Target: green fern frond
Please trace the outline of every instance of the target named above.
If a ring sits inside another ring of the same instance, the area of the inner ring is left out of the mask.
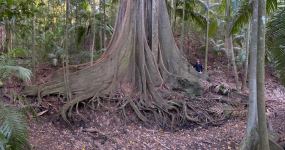
[[[3,150],[7,149],[16,150],[23,150],[30,149],[28,142],[28,135],[27,124],[22,113],[21,113],[15,109],[5,106],[2,104],[0,104],[0,149]]]

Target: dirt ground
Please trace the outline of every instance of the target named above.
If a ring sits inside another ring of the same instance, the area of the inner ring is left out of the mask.
[[[183,128],[178,129],[174,131],[167,131],[155,126],[146,126],[139,122],[124,121],[117,113],[113,113],[108,111],[95,111],[88,110],[81,112],[87,117],[85,121],[81,120],[74,123],[73,129],[68,128],[61,120],[59,116],[55,114],[51,111],[37,118],[37,120],[33,119],[29,121],[30,138],[30,142],[35,150],[78,150],[113,149],[164,149],[215,150],[228,150],[237,149],[244,135],[246,123],[246,119],[245,115],[240,115],[226,120],[222,125],[216,126],[201,126],[190,124]],[[278,83],[275,77],[267,74],[266,85],[267,109],[267,114],[270,120],[270,124],[275,133],[281,137],[278,140],[279,143],[285,142],[285,88]],[[217,68],[212,68],[209,72],[212,81],[207,84],[223,84],[230,87],[233,87],[233,78],[225,76],[225,73],[217,70]]]

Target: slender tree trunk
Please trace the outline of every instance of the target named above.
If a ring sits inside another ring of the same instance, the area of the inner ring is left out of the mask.
[[[266,0],[258,0],[258,28],[258,41],[257,50],[258,48],[257,57],[257,96],[258,104],[257,102],[258,114],[259,133],[260,141],[260,150],[269,150],[269,140],[268,135],[266,118],[265,109],[265,58],[265,35],[266,15]]]
[[[225,45],[228,52],[228,57],[231,62],[231,63],[233,66],[234,77],[235,79],[236,85],[236,89],[239,90],[239,82],[237,69],[235,60],[235,56],[233,48],[233,45],[232,36],[230,32],[231,20],[231,13],[230,8],[231,0],[227,0],[226,13],[226,17],[227,23],[226,30],[225,43],[228,43]]]
[[[102,27],[100,31],[101,37],[100,35],[101,48],[106,48],[105,41],[105,35],[106,37],[105,32],[106,26],[105,28],[106,24],[106,16],[105,18],[106,14],[105,4],[106,6],[105,1],[106,0],[100,0],[100,9],[102,17],[101,23],[102,25]]]
[[[249,48],[250,49],[249,54],[250,59],[249,66],[249,71],[250,69],[249,76],[249,100],[248,115],[246,131],[246,136],[241,148],[243,150],[249,150],[256,149],[257,147],[257,140],[258,142],[257,135],[257,90],[256,75],[257,69],[256,71],[257,61],[257,33],[258,19],[258,2],[254,0],[254,6],[253,15],[251,21],[251,34],[250,39],[251,37]]]
[[[209,18],[209,11],[210,7],[209,4],[209,0],[207,0],[207,22],[206,37],[206,43],[205,58],[205,66],[204,64],[205,68],[205,72],[207,73],[208,59],[208,55],[209,41],[209,23],[210,25]]]
[[[242,84],[242,90],[245,90],[247,86],[248,72],[248,68],[249,52],[249,47],[251,35],[251,25],[249,22],[247,30],[246,43],[245,51],[246,53],[246,57],[244,65],[244,74]]]
[[[32,22],[32,66],[33,78],[32,82],[34,83],[36,79],[36,49],[35,34],[35,21],[36,17],[34,15]]]
[[[177,4],[177,0],[172,0],[173,10],[172,14],[170,15],[172,15],[171,19],[172,17],[171,21],[172,31],[174,32],[175,31],[176,19],[176,14]]]
[[[96,9],[95,2],[93,0],[89,0],[89,2],[92,8],[92,14],[90,20],[91,18],[91,32],[92,36],[91,38],[90,53],[90,64],[92,67],[94,60],[94,51],[96,36],[96,17],[95,19]]]
[[[63,61],[64,80],[65,90],[66,97],[68,101],[71,101],[72,97],[71,96],[70,84],[69,75],[69,54],[68,50],[69,46],[69,35],[68,31],[70,22],[70,0],[66,0],[66,21],[65,34],[65,38],[64,47],[65,55]]]
[[[233,66],[234,77],[235,79],[236,85],[236,89],[238,90],[240,89],[239,84],[240,84],[239,81],[237,67],[235,59],[235,55],[233,47],[233,42],[232,35],[230,35],[229,42],[230,53],[231,63]]]
[[[12,44],[13,46],[13,40],[12,27],[13,29],[12,23],[8,23],[7,20],[5,24],[6,36],[6,48],[5,48],[7,53],[8,52],[13,48]]]
[[[186,0],[183,0],[183,8],[182,23],[181,37],[180,40],[180,49],[183,53],[184,51],[184,47],[185,33],[185,14]]]

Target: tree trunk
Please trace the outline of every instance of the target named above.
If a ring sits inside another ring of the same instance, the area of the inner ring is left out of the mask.
[[[34,15],[32,22],[32,67],[33,77],[32,82],[35,83],[36,77],[36,48],[35,35],[36,37],[35,32],[35,18],[36,18]]]
[[[106,34],[105,36],[106,26],[106,13],[105,0],[100,0],[100,9],[102,17],[101,23],[102,27],[100,31],[101,36],[100,37],[101,44],[101,48],[106,48],[105,42],[105,38]]]
[[[13,36],[12,29],[13,27],[12,23],[8,23],[6,20],[5,24],[6,38],[5,51],[8,52],[13,48]]]
[[[65,55],[63,59],[63,69],[64,87],[64,93],[68,101],[71,101],[72,97],[72,95],[70,87],[70,81],[69,64],[69,54],[68,50],[69,46],[69,35],[68,31],[70,22],[70,15],[69,17],[70,11],[70,0],[66,0],[66,20],[65,33],[64,50],[64,55]]]
[[[96,9],[95,2],[93,0],[89,0],[89,2],[92,8],[92,14],[90,19],[91,21],[91,33],[92,37],[91,38],[90,53],[91,53],[90,56],[90,65],[93,66],[94,58],[94,51],[96,36],[96,19],[95,17],[96,13]]]
[[[105,53],[91,66],[70,74],[70,88],[73,99],[65,104],[60,112],[65,121],[69,120],[66,115],[67,111],[71,112],[74,106],[78,103],[84,100],[91,100],[92,103],[102,104],[102,97],[108,97],[103,100],[113,100],[112,97],[116,98],[117,103],[119,108],[124,110],[127,106],[133,109],[136,114],[142,121],[147,122],[154,119],[163,126],[167,126],[180,123],[185,119],[195,122],[204,122],[212,118],[208,115],[199,115],[199,119],[192,116],[198,115],[198,112],[193,111],[188,104],[190,101],[172,99],[170,100],[165,99],[163,95],[175,89],[183,87],[190,94],[195,95],[201,91],[196,73],[192,68],[188,73],[187,61],[182,55],[177,46],[173,37],[166,5],[164,0],[121,0],[114,33]],[[37,88],[30,87],[24,92],[28,95],[34,95],[45,96],[51,94],[63,94],[64,90],[64,83],[61,78],[57,78],[50,82]]]
[[[249,52],[250,47],[249,49],[249,47],[251,35],[251,25],[249,22],[247,30],[246,43],[246,49],[245,47],[246,55],[246,59],[244,65],[244,74],[242,84],[242,90],[245,90],[247,86],[248,72],[248,68]]]
[[[257,90],[256,75],[257,69],[256,71],[257,61],[257,32],[258,20],[257,22],[258,14],[258,4],[255,0],[254,2],[254,6],[253,15],[251,21],[251,32],[250,49],[249,47],[250,51],[249,57],[250,55],[249,70],[250,70],[249,75],[249,98],[248,115],[246,131],[246,136],[241,148],[243,150],[249,150],[256,149],[257,147],[257,140],[258,142],[257,135]]]
[[[228,43],[229,41],[229,47],[230,53],[231,63],[233,66],[234,77],[235,79],[236,85],[236,89],[239,90],[240,90],[240,85],[239,81],[237,68],[235,59],[235,55],[233,47],[233,41],[232,36],[231,34]]]
[[[258,101],[257,105],[258,113],[258,117],[259,131],[258,129],[260,144],[260,150],[269,150],[269,140],[268,135],[266,118],[265,109],[265,82],[264,84],[265,78],[265,36],[266,16],[266,0],[258,0],[258,37],[258,41],[257,50],[258,48],[257,55],[257,99]]]
[[[231,63],[233,66],[234,77],[235,79],[236,85],[236,89],[239,90],[239,82],[237,68],[235,60],[235,56],[233,46],[232,36],[230,32],[231,24],[231,13],[230,8],[231,0],[227,0],[226,11],[226,21],[227,23],[226,28],[225,43],[228,43],[226,44],[225,44],[225,48],[226,48],[228,53],[228,57],[231,62]]]
[[[180,41],[180,49],[183,53],[184,51],[184,47],[185,33],[185,14],[186,0],[183,0],[183,7],[182,22],[182,27]]]
[[[171,15],[172,15],[171,19],[172,17],[171,23],[172,31],[174,32],[175,31],[176,19],[176,14],[177,4],[177,0],[172,0],[173,4],[173,11]]]
[[[264,31],[265,27],[265,22],[263,22],[262,16],[265,16],[265,11],[263,10],[261,15],[259,9],[265,9],[265,6],[259,7],[261,1],[255,0],[253,4],[254,8],[251,23],[250,57],[249,70],[250,70],[249,75],[249,93],[250,91],[249,100],[249,104],[248,115],[246,136],[241,146],[241,150],[282,150],[282,147],[272,140],[268,138],[266,123],[265,109],[264,94],[264,61],[265,43],[264,45],[265,35]]]
[[[206,43],[205,58],[205,66],[204,64],[205,68],[205,72],[207,73],[208,59],[208,55],[209,41],[209,22],[210,24],[209,19],[209,10],[210,8],[209,4],[209,0],[207,0],[207,22],[206,37]]]

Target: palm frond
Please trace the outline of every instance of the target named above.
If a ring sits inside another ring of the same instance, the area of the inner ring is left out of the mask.
[[[231,33],[233,34],[238,32],[245,24],[249,23],[251,17],[253,12],[252,10],[253,5],[253,1],[245,0],[243,0],[241,3],[241,4],[239,8],[235,14],[233,18],[234,18],[231,28]]]
[[[267,14],[269,14],[277,10],[278,6],[278,0],[267,0],[266,3],[266,8]]]
[[[2,75],[3,73],[7,75],[5,76],[10,75],[14,75],[20,79],[24,81],[30,81],[31,79],[32,74],[31,70],[28,69],[20,66],[16,66],[4,65],[5,66],[0,66],[0,71]]]
[[[233,22],[231,28],[231,33],[233,34],[238,32],[242,27],[248,23],[249,23],[251,17],[253,12],[253,1],[251,0],[243,0],[239,8],[236,13],[235,13]],[[268,15],[277,10],[278,6],[278,0],[267,0],[266,5],[266,10]]]
[[[284,9],[278,11],[271,19],[268,23],[267,26],[266,41],[267,49],[267,57],[271,62],[274,66],[283,84],[285,85],[285,49],[284,45],[285,37],[285,19],[284,21],[285,15],[285,8],[282,8]]]
[[[186,11],[186,15],[185,19],[189,19],[193,21],[202,28],[203,28],[205,29],[207,25],[207,21],[206,17],[198,13],[191,11]]]
[[[195,5],[199,5],[204,11],[208,10],[208,7],[206,2],[201,0],[196,0],[194,1],[193,1]]]
[[[219,14],[223,14],[225,12],[226,8],[226,0],[221,0],[219,7],[218,6],[217,11]]]
[[[216,18],[210,18],[209,31],[209,36],[211,37],[215,35],[218,29],[218,22]]]
[[[28,135],[27,124],[24,118],[23,114],[15,109],[5,106],[2,104],[0,104],[0,149],[2,150],[3,149],[4,150],[8,148],[14,150],[24,150],[29,149],[28,139]]]

